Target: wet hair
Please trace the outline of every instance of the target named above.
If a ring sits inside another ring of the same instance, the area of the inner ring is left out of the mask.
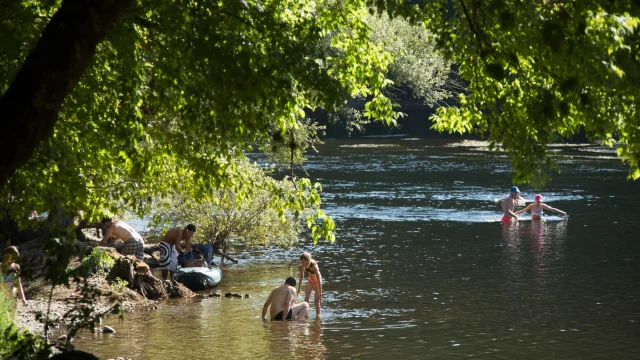
[[[113,221],[113,218],[112,217],[106,217],[102,219],[101,222],[103,224],[107,223],[105,222],[109,222]]]
[[[316,261],[312,258],[311,254],[307,252],[303,252],[300,256],[299,259],[301,260],[305,260],[309,261],[309,265],[315,265],[316,263]]]
[[[295,278],[291,277],[289,277],[285,280],[285,284],[286,284],[290,286],[294,287],[296,286],[296,282]]]
[[[196,231],[196,226],[193,224],[188,224],[185,228],[185,230],[187,230],[195,233]]]

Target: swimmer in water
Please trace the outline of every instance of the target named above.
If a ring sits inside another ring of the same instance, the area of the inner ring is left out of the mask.
[[[513,186],[510,191],[510,195],[503,199],[501,206],[503,210],[503,214],[502,221],[505,222],[509,222],[513,219],[518,220],[517,213],[514,213],[515,207],[517,202],[520,197],[520,193],[519,189],[515,186]]]
[[[558,213],[564,215],[562,216],[567,216],[567,213],[561,210],[554,208],[542,203],[542,194],[535,194],[535,202],[514,213],[517,214],[521,214],[526,212],[531,211],[532,220],[539,220],[542,218],[543,210],[546,210]]]

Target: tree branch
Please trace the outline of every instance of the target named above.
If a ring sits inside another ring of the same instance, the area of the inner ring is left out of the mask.
[[[245,19],[233,13],[229,12],[225,10],[220,9],[219,11],[223,14],[230,16],[255,29],[256,30],[261,31],[257,27],[252,24]]]
[[[44,30],[38,43],[28,56],[9,88],[0,99],[0,113],[5,135],[0,138],[0,153],[4,154],[0,161],[0,184],[4,185],[22,163],[29,159],[38,145],[52,134],[62,103],[78,82],[95,54],[97,45],[104,40],[107,33],[131,3],[131,0],[64,0],[61,6]]]

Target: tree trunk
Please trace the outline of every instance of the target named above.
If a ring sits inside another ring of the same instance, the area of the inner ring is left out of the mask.
[[[14,173],[20,164],[28,160],[38,144],[51,135],[64,99],[70,93],[85,71],[95,53],[97,45],[102,42],[109,30],[131,4],[132,0],[64,0],[60,8],[45,28],[43,33],[35,48],[30,53],[9,88],[0,99],[0,118],[3,125],[3,132],[0,138],[0,180],[3,185]]]

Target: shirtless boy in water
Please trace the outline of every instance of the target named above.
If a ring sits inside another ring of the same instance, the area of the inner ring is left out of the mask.
[[[284,284],[274,289],[271,293],[263,306],[262,315],[262,319],[266,319],[265,316],[268,308],[270,307],[270,319],[280,321],[302,319],[307,315],[309,308],[309,304],[306,302],[296,303],[295,296],[295,292],[296,280],[292,277],[288,277]]]

